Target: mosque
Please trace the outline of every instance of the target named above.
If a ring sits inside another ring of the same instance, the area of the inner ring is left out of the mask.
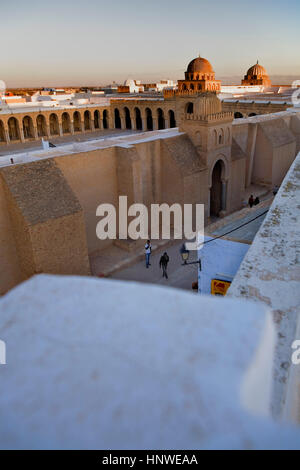
[[[96,209],[101,203],[109,203],[118,208],[119,195],[128,195],[128,204],[141,203],[150,208],[151,204],[205,204],[205,222],[214,217],[223,217],[241,208],[248,188],[252,185],[259,185],[269,189],[279,186],[300,149],[300,110],[296,108],[283,109],[279,112],[245,118],[235,120],[233,107],[225,106],[219,98],[220,82],[216,80],[212,66],[205,58],[197,57],[188,66],[184,80],[178,82],[178,90],[166,90],[163,98],[113,98],[103,106],[99,104],[67,105],[28,111],[21,106],[8,115],[2,109],[0,123],[1,135],[12,142],[19,139],[23,142],[60,135],[75,135],[100,129],[116,128],[140,131],[101,139],[61,146],[55,148],[2,157],[0,170],[1,194],[0,220],[3,225],[0,254],[4,268],[0,284],[0,291],[5,292],[14,285],[38,272],[66,274],[91,274],[91,259],[109,245],[114,244],[114,240],[100,240],[96,237],[95,228],[97,224]],[[248,71],[248,80],[266,79],[266,71],[256,66]]]
[[[9,293],[0,299],[0,336],[7,344],[8,367],[2,362],[4,377],[0,405],[4,418],[0,423],[1,448],[43,448],[168,449],[299,449],[300,431],[290,422],[299,423],[300,391],[299,365],[291,362],[294,340],[299,340],[299,258],[296,253],[299,236],[300,108],[282,104],[227,101],[219,100],[220,85],[208,60],[196,58],[189,66],[177,90],[166,90],[162,98],[114,97],[102,103],[75,102],[28,105],[0,110],[0,134],[4,150],[12,143],[71,136],[70,144],[0,157],[0,294]],[[92,277],[94,259],[108,248],[120,248],[122,240],[99,240],[96,236],[97,208],[102,202],[118,208],[119,195],[127,195],[128,203],[159,204],[205,204],[205,222],[231,214],[241,208],[247,192],[253,185],[272,190],[276,185],[281,187],[230,288],[227,298],[197,296],[175,289]],[[245,87],[269,87],[267,75],[257,64],[247,72]],[[96,137],[85,142],[75,141],[84,132]],[[131,132],[104,133],[109,129],[126,129]],[[244,118],[234,118],[237,112],[244,112]]]
[[[283,111],[292,106],[289,95],[283,93],[287,90],[276,87],[273,91],[277,94],[263,93],[271,87],[271,82],[265,69],[259,63],[249,69],[241,86],[232,88],[239,94],[244,93],[243,99],[223,99],[221,94],[232,87],[221,87],[221,81],[215,79],[215,72],[210,62],[205,58],[197,57],[188,64],[184,80],[179,80],[177,89],[165,87],[162,94],[146,95],[141,94],[136,97],[136,92],[142,90],[143,86],[139,82],[127,81],[123,88],[135,90],[133,94],[119,94],[103,98],[91,98],[71,96],[65,99],[58,98],[40,101],[20,103],[13,99],[12,104],[2,104],[0,108],[0,146],[37,140],[81,134],[90,133],[108,129],[122,129],[142,131],[150,131],[176,127],[181,119],[182,106],[185,102],[185,110],[192,115],[193,106],[198,94],[204,92],[214,92],[220,96],[223,110],[227,112],[233,112],[235,118],[250,117],[258,115],[275,113]],[[129,87],[128,82],[134,83]]]

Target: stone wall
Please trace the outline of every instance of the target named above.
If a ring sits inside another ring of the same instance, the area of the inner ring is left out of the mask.
[[[0,294],[2,294],[19,283],[22,279],[21,271],[15,243],[14,239],[12,223],[10,217],[9,210],[5,194],[4,183],[0,172],[0,240]]]
[[[213,140],[207,140],[207,151],[205,155],[202,145],[197,145],[192,139],[196,131],[197,121],[190,120],[192,133],[190,138],[190,126],[186,128],[187,134],[174,129],[121,137],[113,140],[79,144],[60,147],[47,151],[41,151],[30,154],[31,163],[20,163],[29,156],[18,156],[19,164],[2,167],[0,174],[3,188],[0,209],[0,222],[3,226],[0,248],[0,256],[3,261],[3,269],[0,276],[0,291],[4,292],[15,284],[37,272],[89,274],[88,257],[112,244],[113,240],[100,241],[96,235],[97,216],[96,209],[100,203],[113,204],[118,210],[118,198],[123,195],[128,197],[128,205],[138,202],[143,203],[149,208],[152,203],[204,204],[206,220],[210,218],[210,193],[212,185],[212,174],[215,164],[222,160],[222,202],[225,206],[223,216],[240,208],[243,200],[245,187],[254,182],[264,183],[270,187],[281,182],[294,158],[299,134],[299,117],[297,113],[288,112],[277,115],[252,118],[242,121],[234,121],[232,125],[224,118],[230,134],[223,132],[223,143],[213,139],[214,124],[210,122],[208,130]]]
[[[118,188],[117,183],[116,158],[116,147],[111,147],[105,149],[82,152],[55,158],[56,165],[60,168],[66,180],[79,202],[83,210],[86,233],[88,252],[90,254],[104,248],[112,241],[100,241],[96,236],[96,225],[97,223],[96,210],[99,204],[104,203],[109,203],[117,206]]]
[[[10,218],[10,224],[17,255],[21,279],[26,279],[36,273],[44,272],[62,274],[90,274],[87,251],[83,212],[78,200],[67,183],[61,171],[52,159],[47,159],[26,164],[2,168],[1,173],[7,207]]]
[[[300,112],[295,109],[286,112],[263,116],[252,117],[244,120],[238,119],[233,122],[233,137],[245,154],[246,158],[246,186],[253,184],[262,184],[271,188],[276,185],[280,185],[285,175],[293,161],[298,150],[300,139]]]

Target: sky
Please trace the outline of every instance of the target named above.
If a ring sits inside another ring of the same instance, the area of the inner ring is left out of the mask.
[[[285,75],[300,78],[300,26],[300,0],[251,0],[215,0],[210,2],[206,0],[153,0],[146,2],[139,0],[50,0],[0,0],[0,80],[4,80],[7,87],[30,86],[104,85],[115,81],[122,84],[128,77],[150,82],[163,78],[182,79],[189,61],[200,54],[211,62],[216,72],[216,78],[233,77],[241,78],[257,60],[266,67],[269,75]]]

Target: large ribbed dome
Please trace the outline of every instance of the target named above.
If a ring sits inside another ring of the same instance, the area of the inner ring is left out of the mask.
[[[187,73],[214,73],[213,67],[207,59],[201,57],[197,57],[190,62],[187,69]]]

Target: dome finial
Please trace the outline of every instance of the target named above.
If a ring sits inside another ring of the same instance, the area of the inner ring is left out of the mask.
[[[257,66],[259,64],[259,60],[257,58]]]

